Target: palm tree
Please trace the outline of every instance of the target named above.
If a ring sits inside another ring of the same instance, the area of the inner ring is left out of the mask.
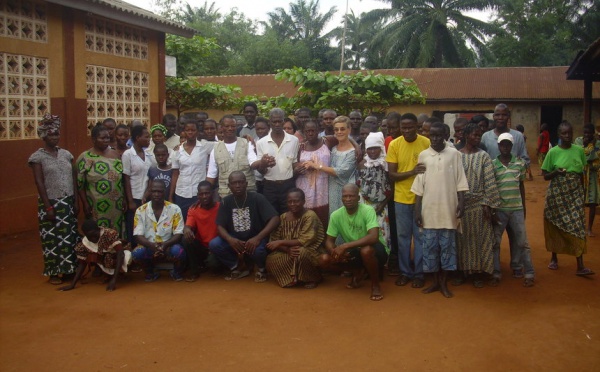
[[[326,13],[319,13],[319,0],[298,0],[294,3],[289,3],[289,12],[280,7],[271,12],[267,13],[268,17],[268,21],[263,23],[267,30],[272,30],[277,34],[280,41],[289,40],[306,44],[309,51],[310,59],[315,61],[315,68],[322,68],[329,64],[326,60],[328,59],[330,53],[329,40],[328,35],[323,34],[326,26],[331,20],[337,11],[335,6],[330,8]]]
[[[496,26],[462,14],[468,11],[492,9],[496,1],[488,0],[380,0],[391,4],[391,9],[376,9],[368,12],[367,19],[378,20],[386,22],[384,27],[375,35],[371,47],[383,49],[389,67],[461,67],[473,65],[484,55],[488,53],[486,46],[486,37],[494,35],[497,31]]]
[[[352,10],[347,16],[346,35],[346,53],[347,58],[344,64],[351,69],[356,70],[363,67],[369,50],[369,44],[376,32],[377,28],[378,22],[375,23],[365,20],[365,13],[362,13],[358,18]],[[341,41],[343,34],[343,25],[331,31],[330,35]]]

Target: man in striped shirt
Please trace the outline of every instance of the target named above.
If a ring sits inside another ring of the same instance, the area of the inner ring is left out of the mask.
[[[514,138],[510,133],[502,133],[497,139],[500,155],[492,161],[497,185],[501,200],[501,204],[496,213],[497,223],[494,227],[495,233],[494,258],[494,278],[499,280],[501,276],[500,267],[500,248],[503,232],[509,226],[513,230],[515,242],[511,242],[515,249],[511,253],[511,268],[513,272],[513,277],[518,278],[524,277],[524,287],[533,287],[535,274],[531,259],[529,246],[527,240],[525,226],[525,217],[526,213],[524,184],[526,168],[525,162],[511,154]]]

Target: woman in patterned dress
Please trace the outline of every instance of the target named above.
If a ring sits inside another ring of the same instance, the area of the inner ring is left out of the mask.
[[[584,188],[584,204],[589,207],[589,211],[587,235],[591,237],[596,236],[591,232],[595,217],[597,204],[600,204],[600,183],[598,170],[600,170],[600,142],[595,139],[595,129],[593,124],[587,124],[584,126],[583,137],[576,138],[574,144],[584,147],[584,152],[587,162],[584,168],[583,180]]]
[[[473,275],[473,285],[478,288],[484,287],[482,273],[495,274],[489,284],[496,287],[500,279],[500,273],[494,273],[493,257],[494,233],[492,223],[493,215],[492,210],[499,206],[500,199],[496,184],[492,162],[488,154],[479,148],[482,132],[477,124],[469,123],[462,132],[466,142],[465,146],[460,150],[463,165],[470,189],[465,195],[465,209],[461,224],[462,230],[457,233],[457,247],[458,269],[466,275]],[[464,283],[464,277],[459,277],[454,280],[453,284],[458,285]]]
[[[123,168],[117,152],[109,147],[110,138],[107,130],[103,127],[97,125],[92,130],[91,136],[94,146],[80,155],[77,160],[78,182],[79,195],[86,218],[94,218],[100,226],[116,230],[120,236],[124,238],[124,212],[127,206],[124,200]]]
[[[338,116],[333,122],[334,134],[339,143],[331,150],[330,165],[320,164],[312,161],[306,162],[305,168],[315,170],[325,173],[329,176],[328,184],[329,210],[329,215],[338,209],[342,207],[342,188],[348,183],[355,183],[356,179],[356,149],[349,140],[350,128],[350,121],[348,117],[344,116]]]
[[[549,150],[542,166],[542,172],[545,180],[550,181],[546,196],[544,211],[544,230],[546,250],[552,253],[549,269],[558,270],[558,263],[557,254],[567,254],[576,257],[577,267],[576,275],[585,276],[595,274],[591,269],[584,267],[583,254],[587,252],[585,224],[583,173],[586,162],[584,150],[580,147],[572,145],[573,131],[571,124],[565,121],[558,126],[559,145]]]
[[[310,161],[316,164],[321,164],[327,166],[330,164],[330,151],[324,139],[318,137],[318,129],[317,124],[313,121],[309,121],[305,123],[304,133],[307,140],[300,145],[299,156],[299,163],[295,170],[299,173],[296,179],[296,186],[304,192],[306,201],[305,207],[315,212],[326,229],[329,215],[328,184],[328,174],[313,169],[309,170],[305,170],[303,165]]]
[[[43,275],[49,276],[49,283],[57,285],[62,283],[61,275],[74,273],[76,266],[74,252],[74,247],[79,239],[77,231],[77,197],[75,180],[76,176],[73,164],[73,157],[69,151],[59,148],[60,130],[61,121],[58,116],[46,114],[38,126],[38,135],[44,142],[44,146],[31,155],[28,162],[33,171],[35,181],[38,192],[38,212],[39,226],[44,258],[44,268]]]
[[[272,252],[267,257],[266,268],[275,278],[281,287],[291,287],[303,282],[305,288],[312,289],[316,287],[321,279],[321,275],[318,267],[321,248],[325,235],[323,227],[315,212],[305,208],[305,195],[301,189],[296,188],[289,191],[287,197],[288,212],[282,214],[280,226],[271,234],[270,241],[267,245],[267,250]]]

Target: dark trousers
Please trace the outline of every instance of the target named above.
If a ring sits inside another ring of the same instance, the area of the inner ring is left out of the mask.
[[[136,240],[135,242],[133,234],[134,226],[134,219],[136,211],[132,211],[128,209],[126,213],[126,222],[127,238],[130,243],[131,243],[133,249],[137,246]],[[133,199],[133,200],[136,205],[136,209],[140,207],[142,204],[141,199]]]
[[[274,181],[264,180],[264,187],[263,194],[279,214],[281,214],[287,211],[287,194],[291,189],[295,187],[295,182],[293,178],[281,181]]]
[[[183,246],[187,256],[188,261],[189,269],[192,274],[199,275],[201,266],[204,266],[204,261],[207,259],[209,251],[208,252],[208,247],[203,246],[199,241],[194,239],[194,240],[190,242],[186,240],[183,241]]]

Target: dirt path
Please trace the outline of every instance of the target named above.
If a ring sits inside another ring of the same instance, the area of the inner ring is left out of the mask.
[[[365,371],[391,369],[403,371],[523,371],[546,370],[600,371],[600,275],[588,279],[575,277],[575,258],[560,257],[560,269],[554,273],[546,268],[549,256],[545,251],[542,224],[542,214],[546,184],[539,176],[535,181],[526,183],[528,204],[527,226],[537,278],[535,288],[523,288],[520,280],[511,278],[508,265],[508,248],[504,243],[502,255],[504,280],[498,288],[475,289],[470,284],[454,288],[455,299],[445,299],[439,293],[427,295],[409,287],[396,287],[389,277],[383,284],[385,299],[378,303],[368,301],[369,289],[348,290],[344,288],[345,278],[329,277],[317,290],[279,289],[273,280],[258,285],[248,278],[236,282],[205,276],[195,283],[174,283],[164,275],[156,283],[144,284],[142,274],[134,274],[113,293],[106,293],[103,285],[92,282],[67,293],[58,292],[41,277],[42,265],[38,237],[33,233],[0,241],[0,367],[1,371],[112,370],[296,371],[307,370],[332,371]],[[600,274],[600,237],[589,239],[586,264]],[[596,223],[595,231],[600,236],[600,223]]]

